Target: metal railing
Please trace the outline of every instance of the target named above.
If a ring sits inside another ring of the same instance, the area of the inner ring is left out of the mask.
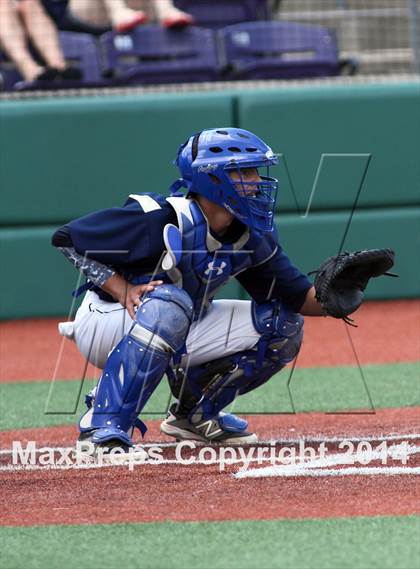
[[[360,74],[413,73],[420,74],[420,0],[372,0],[365,2],[358,0],[283,0],[273,4],[274,17],[278,19],[316,25],[324,25],[336,31],[342,55],[346,57],[356,57],[360,63]]]

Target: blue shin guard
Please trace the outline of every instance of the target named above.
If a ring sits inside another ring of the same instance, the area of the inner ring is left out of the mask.
[[[101,443],[116,439],[127,445],[132,445],[131,433],[138,420],[137,416],[143,408],[160,381],[168,366],[171,357],[183,347],[190,325],[192,314],[192,303],[187,293],[173,285],[162,285],[149,293],[138,309],[135,322],[129,332],[110,353],[97,388],[92,407],[81,419],[79,426],[81,432],[92,432],[92,442]]]
[[[277,302],[268,302],[258,305],[253,303],[253,317],[254,327],[262,335],[255,348],[248,350],[211,362],[206,365],[196,366],[188,370],[188,389],[196,394],[197,399],[201,394],[201,399],[190,413],[190,419],[193,423],[215,416],[238,396],[250,392],[268,381],[271,377],[294,359],[298,353],[301,345],[303,334],[303,317],[284,308]]]

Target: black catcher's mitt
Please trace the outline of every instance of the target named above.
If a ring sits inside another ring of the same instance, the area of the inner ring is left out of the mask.
[[[387,249],[360,250],[352,253],[345,252],[327,259],[322,264],[318,270],[313,272],[316,276],[314,282],[316,297],[327,315],[337,318],[343,318],[348,324],[353,322],[347,317],[358,309],[362,302],[365,289],[370,278],[383,275],[398,276],[388,272],[394,264],[394,251]]]

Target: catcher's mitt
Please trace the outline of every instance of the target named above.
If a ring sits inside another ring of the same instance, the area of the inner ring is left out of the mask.
[[[352,321],[348,316],[358,309],[363,299],[363,293],[370,278],[383,275],[398,276],[388,272],[394,264],[394,251],[387,249],[373,249],[369,250],[358,251],[351,253],[345,252],[325,260],[317,271],[313,271],[316,275],[314,283],[316,298],[324,310],[326,314],[336,318],[342,318],[351,325]]]

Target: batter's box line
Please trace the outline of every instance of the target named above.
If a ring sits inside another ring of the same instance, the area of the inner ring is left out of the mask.
[[[248,445],[257,447],[267,445],[298,444],[302,442],[311,443],[338,443],[346,441],[361,442],[407,441],[420,440],[420,433],[396,434],[374,436],[376,435],[359,436],[347,435],[331,437],[319,436],[313,436],[289,437],[274,439],[264,439],[253,445]],[[150,448],[158,446],[164,448],[175,448],[180,443],[174,442],[157,441],[138,445],[143,448]],[[34,449],[35,453],[44,454],[46,449],[58,453],[72,450],[76,451],[76,447],[50,447],[45,446]],[[0,449],[0,456],[8,456],[13,454],[13,449]],[[193,441],[198,447],[208,445],[208,443],[199,441]],[[216,446],[223,446],[222,443]]]
[[[382,451],[367,451],[349,455],[345,452],[337,453],[321,458],[313,458],[291,465],[273,465],[261,468],[256,468],[240,470],[232,475],[235,479],[273,477],[318,476],[374,475],[399,475],[403,474],[420,475],[420,467],[400,466],[348,466],[360,461],[367,457],[372,461],[382,460],[384,456]],[[411,445],[405,452],[407,457],[420,454],[420,446]],[[397,459],[398,448],[388,448],[385,454],[386,458]]]

